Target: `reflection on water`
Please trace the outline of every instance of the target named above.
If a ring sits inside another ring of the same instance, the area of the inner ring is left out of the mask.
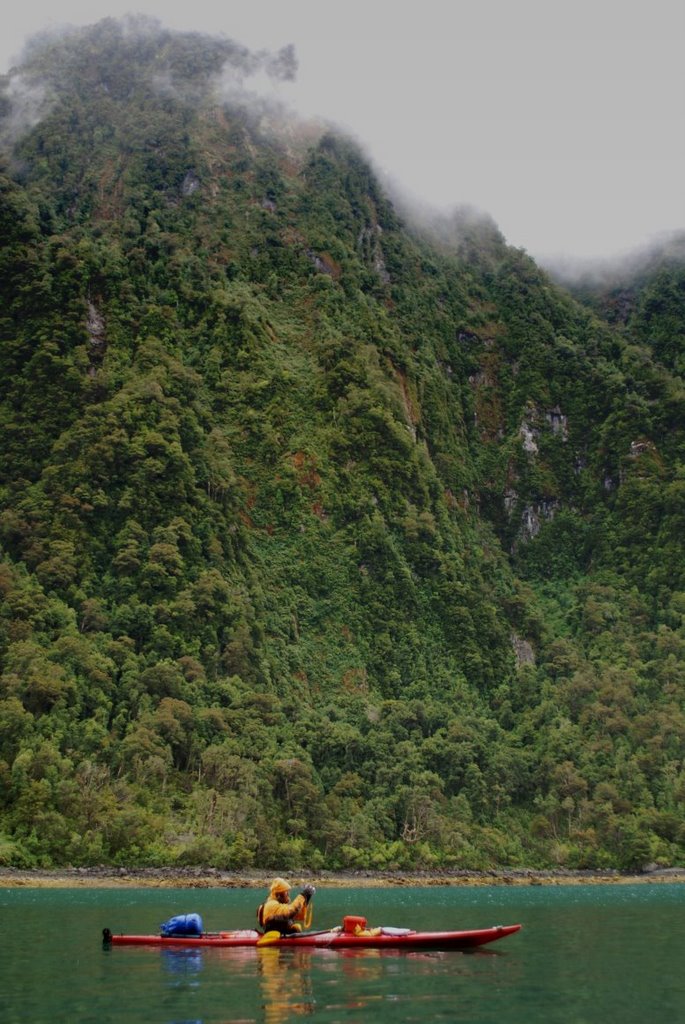
[[[445,996],[430,982],[443,976],[454,977],[456,964],[461,963],[460,975],[465,979],[478,976],[478,968],[505,956],[501,951],[482,949],[462,951],[412,951],[392,949],[289,949],[266,947],[259,949],[207,949],[147,951],[161,954],[163,966],[171,987],[189,989],[199,984],[199,974],[218,966],[234,975],[254,974],[257,982],[257,1001],[263,1013],[260,1017],[224,1014],[201,1020],[171,1019],[164,1024],[256,1024],[257,1019],[265,1024],[280,1024],[313,1015],[330,1020],[347,1019],[357,1011],[368,1011],[376,1021],[384,1003],[386,1013],[392,1005],[390,1020],[399,1019],[403,1004],[424,1003],[428,1017]],[[413,982],[407,989],[404,983],[407,963],[412,965]]]
[[[165,949],[146,952],[161,956],[162,969],[168,979],[168,985],[177,991],[200,987],[200,973],[219,962],[234,972],[245,970],[256,973],[264,1024],[282,1024],[300,1017],[312,1016],[315,1012],[349,1015],[351,1011],[364,1010],[375,1013],[380,1002],[392,1002],[398,1007],[404,1001],[434,1003],[436,994],[429,985],[421,991],[387,993],[388,977],[403,975],[402,961],[419,966],[420,975],[447,967],[452,971],[456,958],[463,958],[467,976],[467,962],[500,957],[499,951],[482,949],[463,951],[411,951],[387,949],[287,949],[266,947],[261,949]],[[211,1018],[211,1024],[254,1024],[255,1017],[223,1016]],[[173,1018],[164,1024],[210,1024],[209,1020]]]
[[[197,975],[203,969],[204,963],[201,949],[184,949],[179,948],[175,949],[161,949],[163,967],[172,978],[174,985],[198,985]]]
[[[258,951],[258,965],[260,976],[266,1024],[281,1024],[293,1016],[311,1015],[315,1008],[311,970],[311,951],[297,950],[285,952],[272,948],[263,948]]]

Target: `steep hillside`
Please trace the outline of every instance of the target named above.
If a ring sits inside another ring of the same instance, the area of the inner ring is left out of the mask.
[[[0,773],[3,778],[0,861],[24,865],[104,862],[341,867],[540,865],[601,866],[685,862],[683,488],[683,385],[667,358],[672,327],[648,320],[630,335],[560,289],[522,252],[507,247],[494,226],[459,215],[431,230],[409,227],[354,144],[322,126],[297,123],[250,92],[252,74],[293,75],[293,52],[255,55],[227,40],[169,33],[154,23],[109,21],[57,40],[38,40],[3,88],[2,226],[0,576]]]

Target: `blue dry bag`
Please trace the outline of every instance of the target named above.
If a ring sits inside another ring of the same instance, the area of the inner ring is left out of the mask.
[[[203,929],[203,924],[201,916],[196,913],[175,916],[160,925],[160,932],[163,937],[196,937],[201,936]]]

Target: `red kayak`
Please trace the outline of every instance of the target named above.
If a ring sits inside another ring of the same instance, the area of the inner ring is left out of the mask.
[[[324,948],[328,949],[373,948],[455,950],[479,947],[518,932],[522,928],[519,924],[474,930],[422,932],[401,928],[381,928],[379,934],[356,934],[340,929],[302,933],[276,938],[272,932],[265,936],[255,930],[250,929],[212,933],[205,932],[197,936],[163,936],[159,934],[139,935],[112,934],[108,928],[103,930],[103,941],[109,945],[142,945],[168,948],[189,947],[221,948],[230,947],[250,947],[267,946],[281,948]]]

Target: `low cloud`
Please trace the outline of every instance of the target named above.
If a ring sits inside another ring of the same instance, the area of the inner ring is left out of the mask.
[[[0,146],[4,149],[10,149],[27,133],[46,117],[55,101],[52,93],[47,84],[34,81],[18,72],[5,79],[4,86],[0,92]]]
[[[101,88],[110,94],[120,60],[132,61],[129,86],[118,84],[120,98],[125,98],[125,89],[132,87],[138,73],[158,95],[172,96],[191,106],[210,100],[239,103],[263,114],[265,105],[281,106],[289,85],[297,80],[298,62],[294,44],[289,44],[276,51],[253,51],[227,37],[169,31],[156,19],[137,15],[116,19],[108,18],[86,28],[67,26],[40,32],[27,41],[18,66],[0,81],[0,144],[8,150],[49,114],[60,92],[80,88],[81,79],[88,80],[88,88]],[[139,47],[138,59],[131,57],[130,47]]]
[[[685,263],[685,231],[663,232],[655,236],[646,244],[613,257],[589,259],[565,257],[537,260],[553,278],[563,284],[573,287],[591,288],[596,287],[608,288],[646,272],[652,272],[665,265]]]

